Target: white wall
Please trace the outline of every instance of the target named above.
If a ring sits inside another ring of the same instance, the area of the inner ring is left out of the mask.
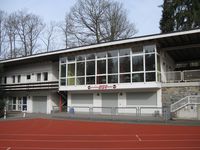
[[[13,80],[12,76],[15,76],[15,83],[18,83],[17,80],[17,76],[20,75],[21,75],[21,81],[20,83],[29,83],[38,82],[37,79],[37,73],[41,73],[41,77],[41,82],[46,82],[43,79],[43,75],[42,73],[47,72],[48,72],[48,81],[57,81],[58,79],[58,62],[54,63],[50,62],[40,62],[42,63],[28,64],[24,65],[16,66],[12,68],[8,68],[10,69],[8,71],[7,69],[3,76],[7,76],[7,84],[13,84]],[[31,79],[29,80],[27,80],[27,75],[29,74],[31,75]]]
[[[168,55],[165,51],[161,51],[160,56],[160,62],[161,70],[162,80],[166,81],[164,80],[166,80],[165,73],[165,72],[172,71],[174,70],[176,66],[175,61],[171,58],[172,57]]]
[[[154,92],[155,92],[157,96],[157,101],[155,105],[127,105],[126,95],[126,91],[124,91],[118,92],[118,107],[130,107],[128,108],[122,108],[118,109],[118,113],[124,114],[131,113],[136,113],[136,106],[137,108],[144,107],[158,107],[160,108],[156,108],[142,109],[142,113],[153,115],[155,111],[159,111],[160,114],[162,114],[162,108],[161,110],[162,105],[161,98],[161,89],[160,89],[156,91],[151,91]],[[76,93],[71,92],[68,92],[68,106],[73,106],[75,107],[77,106],[86,107],[84,108],[79,109],[75,108],[76,113],[77,112],[88,112],[90,106],[91,107],[102,107],[102,92],[93,92],[93,105],[78,104],[74,104],[72,105],[72,101],[71,96],[72,93],[74,94]],[[100,113],[102,112],[101,108],[95,108],[92,110],[96,113]],[[145,95],[145,92],[144,93]]]

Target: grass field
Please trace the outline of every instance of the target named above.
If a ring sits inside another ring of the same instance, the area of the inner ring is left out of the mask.
[[[99,150],[158,150],[200,150],[200,126],[186,126],[150,124],[139,124],[103,122],[81,121],[62,120],[48,119],[28,119],[26,120],[18,120],[0,121],[0,150],[69,150],[92,150],[90,149]]]

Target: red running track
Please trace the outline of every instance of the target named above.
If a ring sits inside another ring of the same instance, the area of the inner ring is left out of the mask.
[[[200,150],[200,126],[186,126],[164,125],[149,125],[121,123],[101,122],[73,121],[66,120],[34,119],[28,120],[6,121],[0,121],[0,150],[94,150],[140,150]]]

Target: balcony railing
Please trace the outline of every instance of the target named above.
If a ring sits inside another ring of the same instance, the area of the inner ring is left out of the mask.
[[[183,71],[177,71],[165,72],[162,78],[162,81],[167,83],[182,82],[193,82],[198,81],[196,82],[200,81],[200,70],[187,70]]]
[[[5,91],[9,91],[7,90],[12,91],[27,90],[34,90],[39,89],[37,90],[44,89],[58,89],[59,83],[58,85],[58,81],[48,81],[46,82],[39,82],[29,83],[13,84],[5,84],[0,86],[0,90],[1,89]]]

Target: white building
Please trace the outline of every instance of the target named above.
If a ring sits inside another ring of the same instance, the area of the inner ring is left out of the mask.
[[[141,112],[151,114],[158,113],[162,113],[162,107],[171,105],[173,102],[178,102],[172,106],[172,112],[176,112],[176,117],[185,117],[194,118],[198,117],[200,99],[198,95],[200,94],[200,29],[187,31],[152,35],[117,41],[68,49],[56,51],[18,58],[0,61],[0,65],[3,66],[4,71],[0,74],[3,93],[4,97],[8,100],[9,109],[18,111],[37,112],[50,113],[56,107],[63,105],[63,104],[73,108],[77,111],[85,112],[92,111],[98,113],[109,113],[114,110],[118,114]]]

